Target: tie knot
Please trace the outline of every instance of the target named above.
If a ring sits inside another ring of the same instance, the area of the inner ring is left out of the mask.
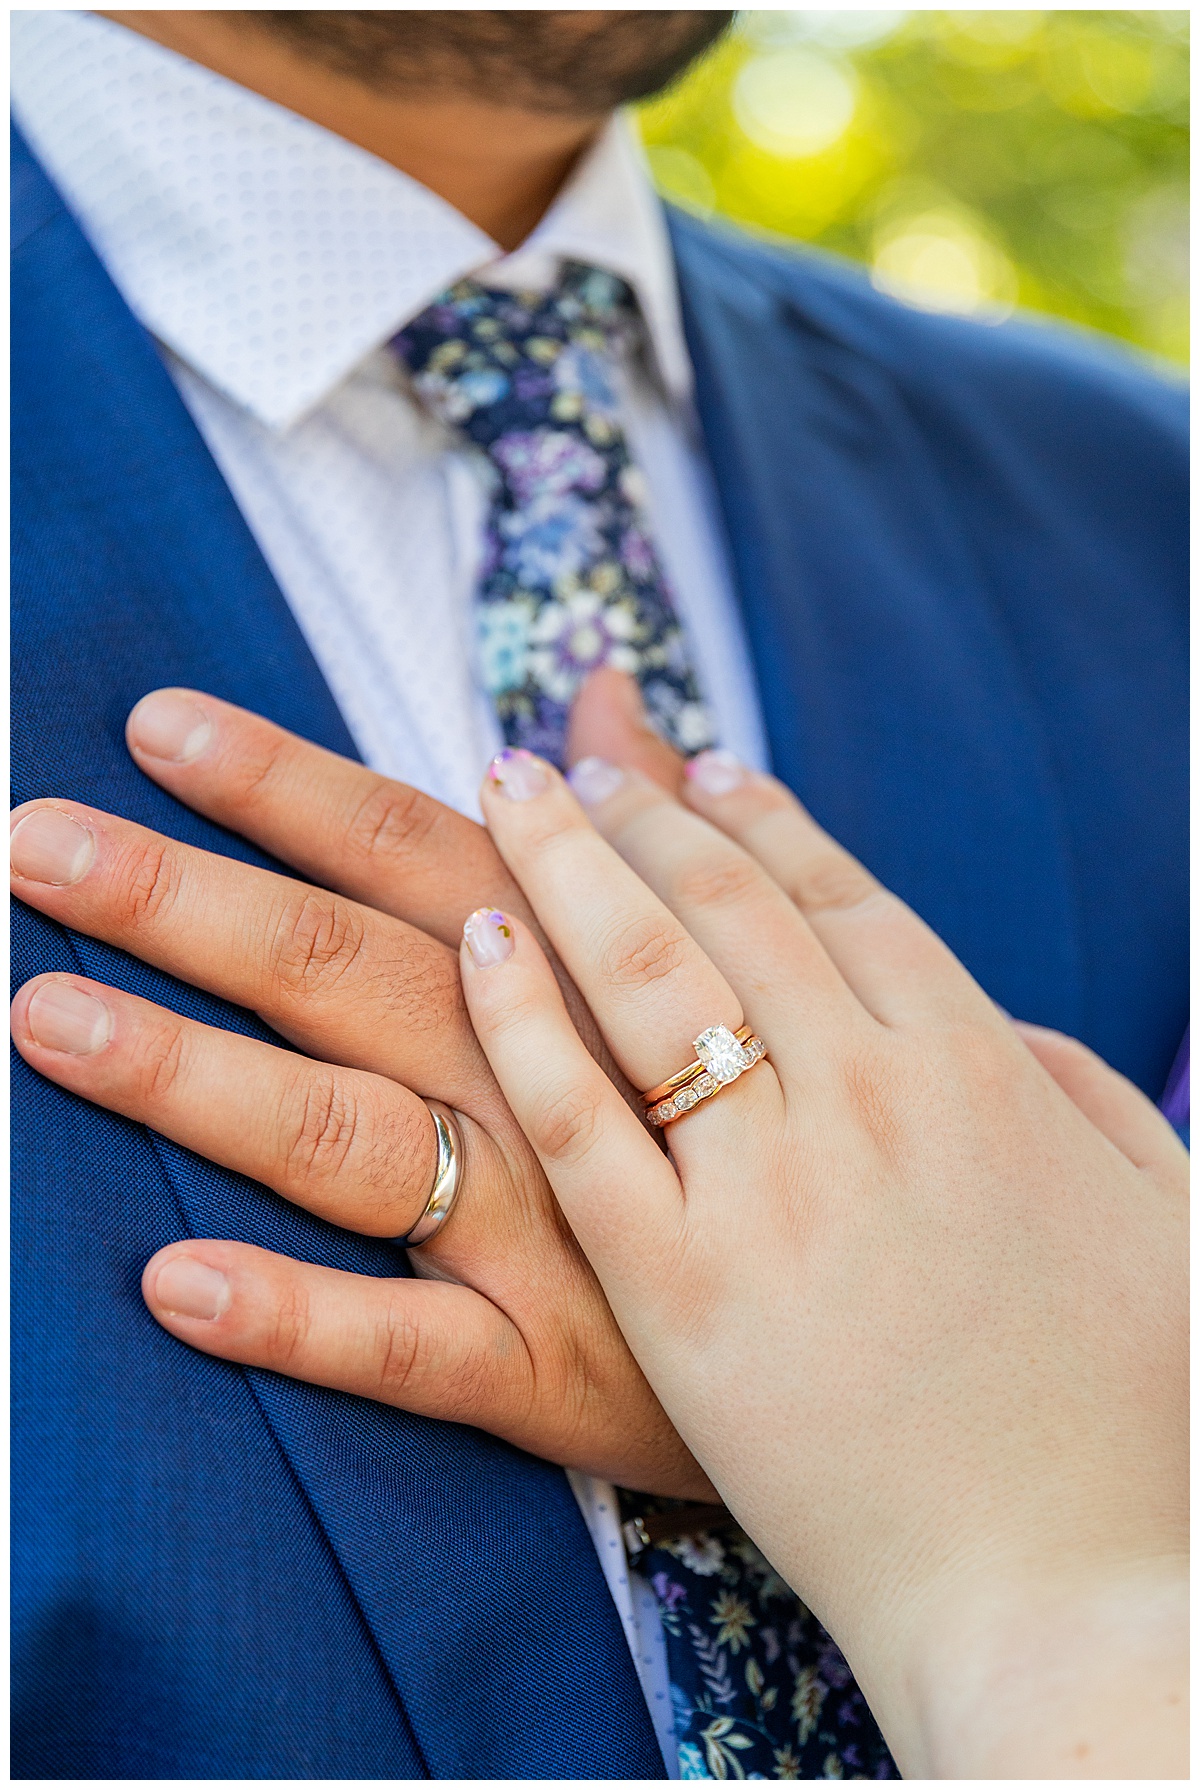
[[[506,434],[533,427],[591,425],[601,436],[616,419],[611,367],[614,356],[630,347],[638,334],[638,315],[630,286],[615,275],[577,263],[566,262],[557,285],[548,293],[498,290],[466,278],[442,294],[395,338],[394,346],[409,369],[418,395],[427,408],[486,448]]]
[[[550,294],[498,291],[465,279],[440,296],[396,338],[395,346],[410,370],[417,395],[427,408],[462,431],[486,455],[488,500],[479,578],[479,668],[509,743],[562,761],[569,709],[586,677],[603,664],[639,677],[648,707],[674,742],[691,751],[712,743],[711,723],[701,698],[643,509],[644,481],[629,457],[612,376],[615,353],[635,341],[639,320],[628,284],[595,268],[568,262]]]

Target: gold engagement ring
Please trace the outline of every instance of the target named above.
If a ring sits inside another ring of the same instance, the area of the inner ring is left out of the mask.
[[[713,1096],[766,1056],[766,1045],[745,1024],[734,1033],[722,1024],[703,1031],[694,1042],[696,1060],[667,1080],[642,1095],[645,1119],[653,1126],[661,1127],[682,1116],[702,1101]]]

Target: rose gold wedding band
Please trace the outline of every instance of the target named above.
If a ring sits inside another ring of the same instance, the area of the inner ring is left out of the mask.
[[[694,1042],[698,1058],[685,1068],[641,1096],[647,1121],[656,1128],[668,1124],[730,1084],[766,1055],[766,1047],[749,1026],[741,1026],[735,1034],[723,1025],[707,1028]]]

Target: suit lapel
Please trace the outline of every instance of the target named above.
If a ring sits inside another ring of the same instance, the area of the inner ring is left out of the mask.
[[[762,259],[752,281],[721,242],[678,218],[673,225],[703,430],[720,491],[775,767],[826,827],[934,926],[994,997],[1015,1014],[1076,1029],[1082,1008],[1077,922],[1057,795],[1031,700],[933,460],[886,364],[840,334],[811,272]]]
[[[59,793],[104,807],[203,847],[264,864],[256,851],[180,806],[138,773],[123,746],[124,717],[140,695],[159,684],[190,684],[251,708],[332,749],[354,754],[345,726],[272,577],[150,342],[134,321],[47,181],[17,141],[14,198],[14,579],[16,800]],[[661,1777],[662,1763],[615,1611],[564,1475],[480,1434],[258,1372],[249,1375],[266,1422],[325,1529],[394,1682],[431,1774],[438,1777]],[[195,1236],[233,1236],[327,1265],[384,1276],[406,1271],[396,1251],[324,1225],[255,1186],[151,1137]],[[269,1038],[259,1022],[91,940],[71,935],[84,971],[214,1024]]]

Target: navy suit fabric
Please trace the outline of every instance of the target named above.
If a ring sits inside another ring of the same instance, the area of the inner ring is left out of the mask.
[[[1149,375],[1130,357],[1048,323],[992,327],[918,313],[887,302],[853,271],[813,257],[798,259],[680,221],[674,233],[706,442],[717,476],[776,769],[827,827],[924,916],[1007,1011],[1078,1035],[1157,1099],[1187,1022],[1187,400],[1182,386]]]
[[[776,768],[831,829],[932,922],[1008,1010],[1078,1033],[1157,1096],[1185,1024],[1185,405],[1181,393],[1123,358],[1046,327],[983,328],[903,311],[838,265],[774,250],[676,218],[672,225],[704,433],[717,481]],[[586,1531],[562,1474],[488,1437],[194,1355],[147,1316],[137,1286],[146,1257],[179,1236],[228,1236],[364,1274],[405,1273],[399,1252],[323,1225],[257,1187],[41,1081],[17,1060],[14,1105],[14,1759],[17,1777],[655,1777],[663,1768],[625,1644]],[[146,689],[173,682],[210,690],[348,755],[353,744],[285,603],[151,343],[134,321],[53,189],[18,139],[14,159],[14,799],[68,795],[250,863],[264,856],[176,803],[137,772],[122,743],[125,714]],[[257,1019],[17,907],[13,971],[82,970],[212,1023],[267,1037]]]
[[[41,1082],[18,1062],[15,1073],[14,1774],[24,1777],[661,1777],[659,1749],[595,1552],[563,1474],[481,1434],[198,1357],[158,1331],[139,1297],[140,1266],[156,1248],[183,1235],[230,1236],[328,1265],[386,1276],[406,1271],[400,1252],[324,1225],[257,1187]],[[354,749],[288,610],[157,356],[36,168],[21,156],[14,214],[14,738],[15,799],[65,792],[198,845],[262,863],[261,854],[177,805],[136,772],[123,745],[124,714],[144,689],[171,682],[208,688],[345,753]],[[268,1037],[256,1019],[17,908],[13,973],[78,969],[213,1023]]]

